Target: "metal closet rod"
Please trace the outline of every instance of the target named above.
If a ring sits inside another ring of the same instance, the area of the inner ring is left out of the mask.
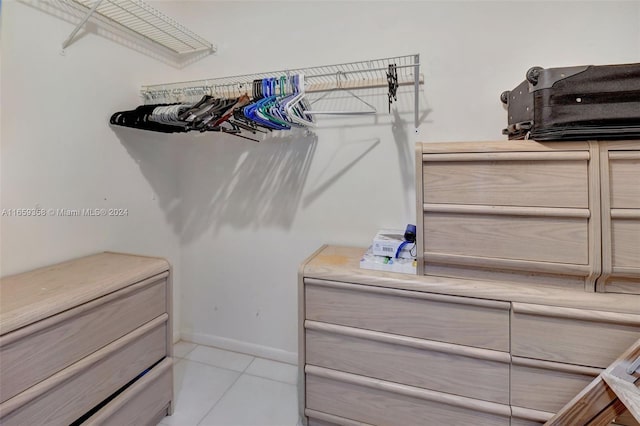
[[[304,73],[305,81],[314,81],[320,79],[326,79],[322,82],[313,83],[315,87],[308,91],[319,92],[342,88],[382,87],[387,86],[387,76],[388,66],[394,63],[398,74],[398,85],[414,84],[414,122],[417,133],[419,122],[419,87],[422,82],[422,78],[420,74],[420,61],[419,54],[391,57],[346,63],[294,69],[207,79],[142,86],[141,93],[145,99],[157,97],[186,95],[193,96],[207,92],[211,92],[233,88],[240,90],[246,85],[257,79]],[[344,81],[340,80],[340,76],[357,75],[363,75],[362,79],[349,79]],[[328,77],[336,77],[335,81],[328,80]],[[365,85],[368,81],[372,85]]]

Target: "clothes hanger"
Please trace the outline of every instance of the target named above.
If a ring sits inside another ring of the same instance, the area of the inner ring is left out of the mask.
[[[239,108],[238,110],[234,111],[233,116],[233,120],[228,120],[238,126],[254,133],[256,132],[267,133],[273,130],[273,129],[263,126],[247,118],[244,114],[243,108]]]
[[[246,93],[236,100],[236,102],[221,115],[219,119],[214,122],[210,127],[216,127],[220,125],[224,122],[229,120],[233,115],[235,111],[249,104],[250,100],[249,96]]]
[[[274,78],[265,79],[265,87],[268,97],[263,101],[259,102],[260,105],[257,109],[256,113],[262,118],[269,121],[279,130],[287,130],[291,127],[277,112],[278,98],[277,100],[276,79]]]
[[[286,113],[293,122],[306,127],[316,127],[311,116],[308,118],[302,113],[307,111],[305,104],[304,79],[304,74],[301,74],[294,76],[294,90],[298,93],[286,103]]]
[[[204,95],[199,101],[192,106],[190,110],[185,112],[179,116],[180,121],[181,120],[186,121],[186,119],[190,114],[191,109],[195,110],[201,107],[202,107],[203,104],[214,97],[209,95]]]
[[[244,108],[243,112],[247,118],[273,130],[285,130],[289,128],[289,126],[285,126],[277,122],[270,120],[268,116],[264,115],[260,109],[268,102],[272,100],[270,96],[266,98],[262,98],[256,102]],[[266,79],[260,80],[257,86],[258,95],[266,96],[270,91],[270,84]]]
[[[387,77],[388,87],[388,99],[389,113],[391,113],[391,107],[393,100],[397,101],[397,90],[399,86],[398,84],[397,65],[395,64],[388,64],[388,72],[386,73]]]

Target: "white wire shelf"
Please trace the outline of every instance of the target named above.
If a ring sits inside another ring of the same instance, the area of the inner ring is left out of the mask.
[[[387,74],[390,65],[394,65],[397,72],[398,86],[413,85],[415,90],[415,127],[418,128],[419,100],[419,87],[423,82],[423,78],[420,73],[420,63],[419,54],[408,55],[331,65],[283,70],[226,77],[160,84],[142,86],[141,91],[145,104],[183,102],[195,102],[204,95],[227,97],[236,97],[251,91],[254,80],[299,74],[304,74],[305,84],[305,92],[321,92],[336,89],[353,89],[383,87],[388,87]]]
[[[63,44],[64,49],[71,43],[75,35],[88,19],[95,13],[99,19],[105,19],[114,24],[119,25],[133,32],[147,40],[155,43],[167,49],[176,54],[181,55],[207,51],[213,53],[217,50],[214,45],[171,18],[140,0],[70,0],[88,10],[87,14]]]

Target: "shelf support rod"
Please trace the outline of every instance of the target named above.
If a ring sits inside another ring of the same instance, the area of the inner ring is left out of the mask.
[[[414,103],[415,101],[414,108],[414,117],[415,133],[418,133],[419,129],[418,130],[419,124],[419,98],[420,76],[420,55],[416,54],[414,57]]]
[[[97,8],[103,0],[96,0],[93,6],[88,12],[84,18],[76,27],[69,36],[63,43],[62,46],[63,52],[71,43],[73,39],[78,32],[81,28],[88,20],[93,14]]]

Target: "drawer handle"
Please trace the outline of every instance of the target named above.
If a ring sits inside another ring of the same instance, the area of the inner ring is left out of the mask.
[[[614,324],[634,326],[636,327],[640,326],[640,315],[615,312],[593,311],[571,308],[519,303],[513,302],[513,312],[516,314],[524,314],[545,317],[549,317],[562,318],[572,320],[576,320],[607,323]]]
[[[426,203],[422,205],[424,212],[435,213],[469,214],[488,215],[523,216],[532,217],[556,217],[586,219],[590,218],[590,213],[589,209],[584,208],[562,208],[540,207],[502,206],[479,205],[446,204]]]
[[[586,161],[590,159],[590,155],[588,151],[563,151],[533,152],[495,152],[473,153],[423,154],[423,161],[428,162],[441,162],[445,161],[449,162],[464,161],[478,162],[483,161]]]

